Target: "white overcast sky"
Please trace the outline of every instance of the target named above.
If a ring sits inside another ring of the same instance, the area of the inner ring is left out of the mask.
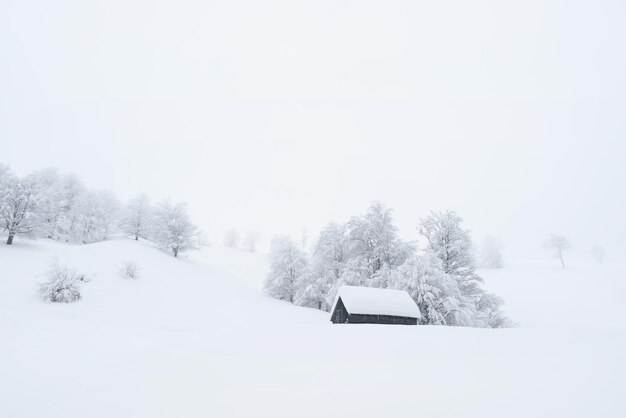
[[[416,239],[415,226],[430,210],[454,209],[462,215],[478,242],[487,232],[501,237],[510,252],[535,253],[550,232],[569,234],[579,255],[586,255],[594,244],[604,244],[613,259],[626,255],[626,5],[625,1],[364,1],[212,1],[62,0],[56,1],[0,0],[0,159],[20,175],[50,165],[79,175],[88,187],[112,189],[123,200],[144,190],[155,199],[168,197],[189,202],[195,221],[217,242],[228,227],[259,229],[266,240],[277,231],[298,234],[305,227],[314,234],[324,223],[363,212],[371,200],[381,200],[393,208],[404,237]]]

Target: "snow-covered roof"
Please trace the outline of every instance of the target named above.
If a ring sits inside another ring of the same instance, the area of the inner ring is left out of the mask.
[[[419,308],[406,291],[365,287],[349,286],[344,285],[339,288],[330,313],[334,312],[336,305],[340,297],[349,314],[373,314],[399,316],[415,318],[421,318]]]

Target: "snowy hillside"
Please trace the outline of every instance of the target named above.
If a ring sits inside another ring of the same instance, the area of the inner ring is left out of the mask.
[[[144,242],[116,240],[81,246],[65,245],[50,241],[17,241],[13,247],[0,246],[0,417],[383,417],[626,417],[621,380],[626,372],[626,305],[626,266],[575,266],[565,270],[537,263],[521,263],[505,269],[482,272],[490,288],[506,299],[509,312],[521,327],[512,329],[478,329],[428,326],[332,325],[327,313],[298,307],[263,296],[259,290],[267,267],[265,256],[221,247],[204,248],[185,259],[174,259]],[[91,276],[91,281],[82,286],[82,299],[74,304],[45,304],[36,297],[36,284],[54,254],[64,263]],[[142,274],[136,281],[121,278],[117,268],[127,259],[138,263]]]

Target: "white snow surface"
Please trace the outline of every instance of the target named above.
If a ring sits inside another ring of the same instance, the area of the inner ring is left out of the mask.
[[[330,323],[328,313],[298,307],[263,296],[258,289],[266,273],[263,256],[230,249],[208,248],[181,260],[166,255],[145,242],[115,240],[83,246],[62,244],[45,240],[34,242],[18,240],[12,247],[0,246],[0,418],[300,417],[478,417],[482,418],[573,417],[626,417],[623,378],[626,374],[626,265],[573,265],[561,270],[553,261],[517,263],[498,271],[482,271],[487,287],[504,298],[518,328],[497,330],[431,326],[400,327],[380,325],[338,326]],[[82,286],[82,299],[73,304],[46,304],[37,297],[35,288],[53,255],[68,266],[91,275],[91,281]],[[136,262],[142,271],[137,281],[120,278],[117,267],[127,260]]]
[[[339,287],[336,297],[331,310],[333,312],[340,297],[349,314],[374,314],[398,316],[417,318],[421,317],[419,309],[415,303],[406,291],[387,289],[371,288],[345,285]]]

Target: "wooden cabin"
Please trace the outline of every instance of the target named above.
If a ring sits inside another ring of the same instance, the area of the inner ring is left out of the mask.
[[[336,323],[400,324],[405,325],[416,325],[421,316],[419,308],[406,291],[398,290],[362,287],[350,286],[340,286],[331,310],[331,322]]]

